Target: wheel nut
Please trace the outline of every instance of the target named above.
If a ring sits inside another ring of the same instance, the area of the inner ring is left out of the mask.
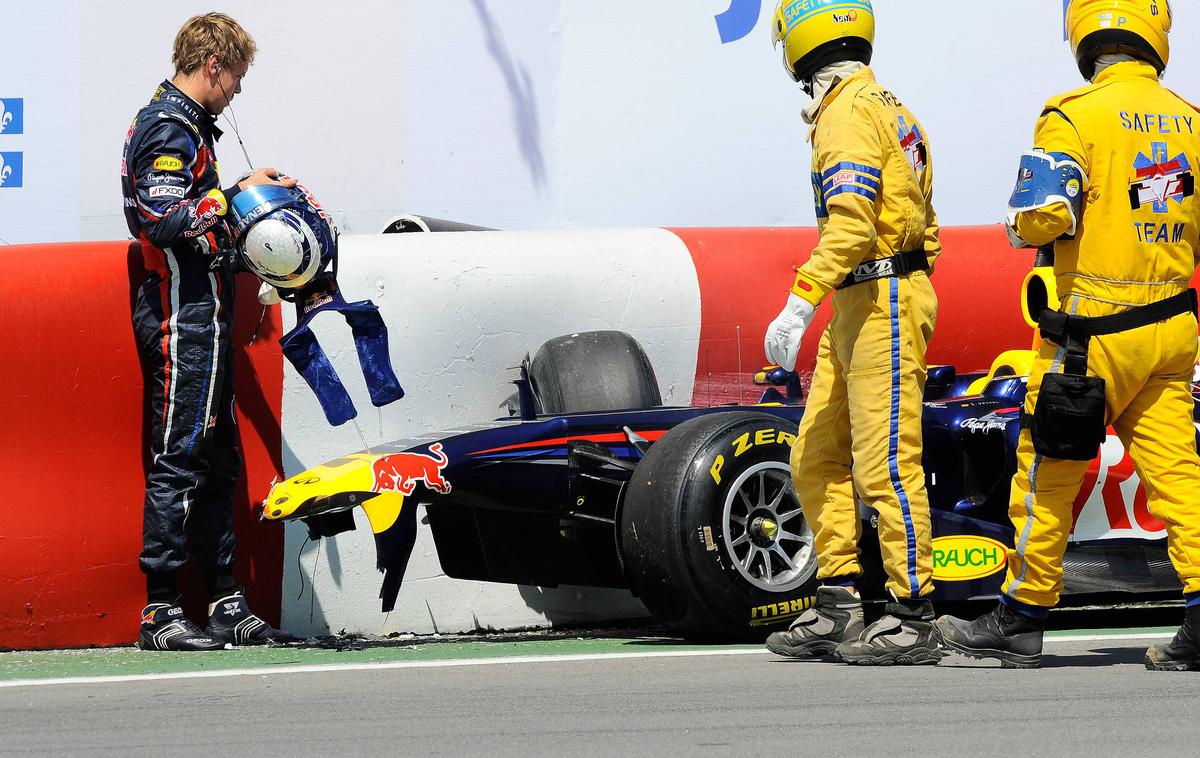
[[[764,517],[757,517],[751,523],[751,529],[759,536],[768,540],[774,540],[778,532],[778,525],[774,520]]]

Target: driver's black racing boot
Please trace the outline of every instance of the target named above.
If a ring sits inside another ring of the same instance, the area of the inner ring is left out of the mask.
[[[998,603],[993,611],[972,621],[968,621],[948,616],[941,617],[935,623],[935,629],[940,641],[951,650],[975,659],[994,658],[1000,660],[1003,668],[1038,668],[1040,663],[1045,622],[1016,612],[1003,603]]]
[[[899,599],[886,604],[883,616],[867,628],[858,640],[844,642],[837,647],[836,654],[846,663],[862,665],[935,665],[941,659],[942,653],[934,634],[932,624],[935,616],[932,603],[926,598]]]
[[[274,628],[251,611],[244,596],[239,591],[231,594],[217,601],[210,606],[210,620],[205,632],[213,637],[236,646],[283,644],[295,641],[294,637],[286,632]]]
[[[823,586],[817,588],[815,604],[802,613],[787,631],[775,632],[768,637],[766,645],[771,652],[781,655],[806,660],[820,660],[832,656],[838,644],[844,641],[857,639],[864,629],[863,607],[860,596],[850,588],[839,586]]]
[[[200,631],[184,614],[179,603],[151,603],[142,610],[140,630],[137,645],[143,650],[172,651],[208,651],[224,649],[228,647],[224,643]]]
[[[1184,624],[1169,643],[1152,645],[1147,651],[1145,658],[1146,669],[1157,671],[1200,671],[1200,605],[1194,605],[1187,608]]]

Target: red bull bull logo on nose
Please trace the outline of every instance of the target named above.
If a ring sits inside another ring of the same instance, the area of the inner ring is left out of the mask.
[[[383,456],[373,463],[374,483],[373,492],[396,491],[406,496],[412,494],[418,481],[424,482],[426,486],[443,494],[451,493],[451,484],[443,477],[441,470],[449,463],[441,443],[435,443],[428,448],[431,455],[407,452]]]

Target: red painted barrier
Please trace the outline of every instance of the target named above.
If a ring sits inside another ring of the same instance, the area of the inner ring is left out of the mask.
[[[130,319],[133,285],[142,275],[141,251],[125,242],[0,246],[0,270],[4,271],[6,297],[0,300],[0,460],[0,648],[46,648],[130,643],[136,636],[138,613],[145,601],[144,580],[138,568],[144,479],[142,378]],[[268,482],[281,470],[279,421],[282,392],[282,361],[277,342],[280,331],[279,308],[270,309],[253,346],[247,344],[261,312],[253,279],[246,277],[240,283],[234,329],[239,417],[248,477],[239,484],[234,516],[238,535],[238,572],[256,609],[278,620],[282,566],[282,534],[278,527],[258,524],[252,507],[265,496]],[[192,617],[203,620],[203,599],[189,594]],[[197,575],[184,580],[196,589]]]
[[[136,635],[136,615],[144,600],[144,582],[137,566],[141,528],[144,444],[142,382],[130,318],[133,284],[142,278],[141,252],[124,242],[0,247],[0,262],[7,287],[0,305],[0,437],[0,648],[46,648],[130,643]],[[815,229],[686,229],[674,231],[690,249],[702,299],[694,404],[756,400],[758,392],[748,381],[764,361],[762,335],[785,301],[793,265],[806,259],[816,239]],[[248,477],[239,484],[235,518],[239,539],[238,570],[254,606],[273,621],[278,620],[282,571],[282,531],[275,525],[259,525],[253,509],[282,467],[280,429],[283,363],[278,344],[281,328],[280,309],[270,308],[253,345],[248,343],[261,314],[252,277],[240,280],[234,334],[239,416]],[[940,300],[939,322],[930,350],[930,362],[953,364],[964,370],[986,368],[999,351],[1029,345],[1032,335],[1021,319],[1018,297],[1033,254],[1010,249],[999,226],[943,229],[944,253],[932,278]],[[811,371],[819,335],[832,312],[825,304],[804,341],[798,366]],[[192,574],[192,617],[202,620],[197,577]]]
[[[807,259],[818,237],[815,228],[775,229],[673,229],[690,250],[697,270],[701,295],[701,335],[693,403],[700,406],[757,399],[749,380],[765,361],[762,342],[767,326],[781,310],[794,277],[793,267]],[[1001,225],[942,229],[943,252],[937,263],[932,281],[939,298],[939,319],[928,355],[930,363],[951,364],[962,370],[987,369],[1001,350],[1029,347],[1033,331],[1023,323],[1020,308],[1021,283],[1032,265],[1033,251],[1015,251],[1009,245]],[[823,303],[803,341],[797,365],[802,374],[812,372],[819,336],[832,315],[832,306]]]

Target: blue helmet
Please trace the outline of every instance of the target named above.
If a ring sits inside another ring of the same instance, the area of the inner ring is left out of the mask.
[[[337,232],[328,216],[305,187],[286,188],[276,185],[261,185],[247,188],[235,195],[231,207],[233,223],[238,240],[238,251],[243,264],[265,282],[281,289],[294,289],[302,287],[331,265],[336,254]]]

